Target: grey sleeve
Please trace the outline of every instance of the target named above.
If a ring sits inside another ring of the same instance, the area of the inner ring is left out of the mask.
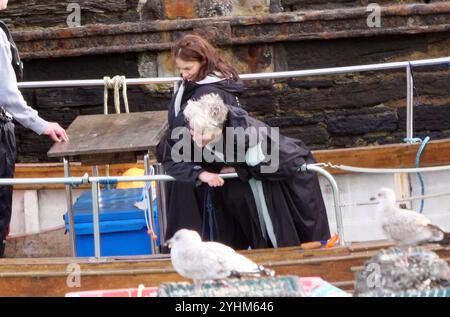
[[[47,126],[48,122],[40,117],[39,116],[37,111],[28,106],[17,86],[17,82],[15,73],[11,64],[11,56],[10,45],[2,29],[0,31],[0,105],[4,107],[6,111],[12,115],[21,125],[32,130],[38,134],[42,134]]]

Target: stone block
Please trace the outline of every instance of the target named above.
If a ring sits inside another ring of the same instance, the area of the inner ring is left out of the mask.
[[[342,136],[364,134],[369,132],[384,131],[394,131],[398,128],[397,115],[393,112],[385,112],[387,113],[364,114],[344,116],[330,116],[326,121],[327,125],[327,129],[331,135],[337,135]]]
[[[249,16],[257,15],[268,14],[270,9],[270,0],[232,0],[233,4],[232,15],[235,16]]]

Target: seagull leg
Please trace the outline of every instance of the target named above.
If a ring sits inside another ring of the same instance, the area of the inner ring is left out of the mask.
[[[411,256],[412,252],[412,247],[410,246],[408,246],[406,253],[406,258],[405,256],[406,263],[408,267],[410,266],[409,261],[409,257]]]
[[[400,249],[402,253],[402,255],[396,264],[397,267],[407,267],[409,266],[409,262],[408,259],[411,252],[411,248],[410,246],[405,249],[406,248],[402,247]]]
[[[202,297],[202,284],[203,284],[201,280],[193,280],[194,287],[193,291],[191,295],[193,297]]]
[[[223,279],[221,279],[215,280],[215,283],[220,286],[227,288],[231,288],[231,284],[229,283],[229,279],[227,278]]]

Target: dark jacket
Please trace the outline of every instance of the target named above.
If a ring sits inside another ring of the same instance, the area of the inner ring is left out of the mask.
[[[192,82],[185,81],[185,88],[181,102],[180,111],[176,117],[175,114],[174,105],[177,93],[173,96],[168,112],[168,118],[169,128],[165,136],[161,141],[157,148],[158,161],[163,163],[166,173],[183,182],[195,182],[200,174],[203,170],[201,166],[192,162],[187,162],[175,163],[172,159],[171,151],[174,144],[180,140],[179,138],[174,139],[170,137],[174,128],[179,127],[188,127],[183,111],[187,104],[188,100],[194,99],[198,99],[204,95],[212,93],[216,93],[224,100],[225,104],[241,108],[238,97],[242,94],[244,87],[241,81],[222,80],[214,83],[203,84],[199,84]],[[192,151],[195,150],[192,142]]]
[[[173,176],[179,181],[166,183],[166,204],[167,208],[166,213],[167,218],[166,239],[171,238],[177,230],[184,228],[194,230],[202,234],[203,229],[205,222],[205,198],[209,190],[208,185],[201,183],[197,183],[198,175],[204,170],[202,166],[192,162],[185,162],[177,163],[172,160],[171,153],[172,147],[178,140],[170,137],[173,130],[177,127],[187,127],[187,123],[182,111],[186,106],[189,99],[197,99],[206,94],[212,93],[216,93],[220,95],[226,103],[240,107],[238,98],[242,93],[244,89],[242,82],[238,81],[236,82],[225,80],[206,84],[198,84],[194,82],[185,82],[185,88],[181,102],[180,111],[176,117],[174,107],[176,97],[176,93],[173,97],[168,110],[168,118],[169,128],[165,136],[158,145],[157,152],[158,162],[162,163],[167,174]],[[190,147],[194,148],[192,142]],[[166,252],[169,250],[162,250]]]
[[[247,153],[250,146],[246,133],[245,142],[240,143],[234,138],[227,138],[225,131],[223,137],[224,145],[221,153],[215,156],[220,158],[211,163],[203,162],[199,165],[208,170],[219,172],[225,166],[235,168],[240,179],[226,179],[224,186],[212,189],[212,199],[217,222],[211,224],[217,227],[215,231],[219,241],[238,249],[269,247],[273,245],[265,232],[261,228],[260,218],[255,201],[254,193],[249,183],[250,179],[262,181],[264,199],[271,219],[276,242],[278,246],[294,246],[304,242],[327,240],[330,236],[329,226],[325,207],[317,175],[313,172],[301,173],[298,168],[305,163],[311,164],[316,162],[310,151],[301,140],[288,137],[279,134],[264,123],[248,115],[246,111],[241,108],[230,107],[224,128],[251,128],[255,131],[261,132],[264,137],[257,136],[257,140],[261,142],[266,154],[273,155],[273,150],[278,152],[278,167],[269,172],[263,170],[272,164],[268,158],[257,164],[251,165],[246,161],[238,158],[236,153]],[[228,157],[229,152],[224,149],[235,148],[234,157]]]

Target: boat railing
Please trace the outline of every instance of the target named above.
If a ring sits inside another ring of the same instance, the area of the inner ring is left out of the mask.
[[[240,77],[243,81],[252,80],[279,79],[314,76],[344,74],[358,72],[375,71],[405,69],[406,73],[406,77],[407,89],[406,93],[407,101],[406,107],[407,111],[406,118],[406,140],[411,143],[413,142],[414,126],[414,81],[412,69],[418,67],[442,65],[446,64],[450,66],[450,56],[441,58],[385,63],[371,64],[352,66],[324,68],[305,70],[257,73],[247,74],[241,74]],[[111,87],[112,82],[106,83],[105,79],[93,79],[91,80],[69,80],[47,81],[40,81],[22,82],[18,84],[20,88],[49,88],[80,87],[104,87],[107,83]],[[180,77],[159,77],[157,78],[126,78],[125,82],[127,86],[138,86],[152,84],[156,84],[173,83],[175,92],[181,79]]]
[[[99,213],[99,194],[98,196],[99,185],[114,185],[120,182],[128,182],[173,181],[176,179],[168,175],[125,176],[89,176],[86,174],[82,177],[43,178],[16,178],[12,179],[4,178],[0,178],[0,186],[5,185],[41,184],[63,184],[73,186],[77,186],[91,183],[93,215],[94,239],[94,250],[95,258],[99,259],[101,257],[100,246]],[[316,164],[304,164],[297,169],[301,172],[314,171],[324,176],[329,181],[333,191],[335,211],[337,227],[336,229],[339,236],[341,245],[345,245],[344,231],[339,196],[339,190],[336,182],[333,176],[328,172]],[[225,179],[234,178],[238,177],[237,173],[228,173],[219,175]],[[156,249],[151,252],[155,254]]]
[[[407,88],[406,95],[407,99],[406,138],[407,142],[413,143],[414,125],[414,95],[414,85],[412,69],[416,67],[443,65],[450,65],[450,56],[440,58],[397,62],[326,68],[306,70],[245,74],[239,75],[243,81],[252,80],[278,79],[313,76],[341,74],[358,72],[405,69],[406,73]],[[95,258],[100,258],[100,246],[98,214],[98,184],[110,184],[115,182],[148,181],[174,181],[172,177],[165,175],[148,175],[150,176],[122,177],[113,176],[97,177],[76,177],[37,179],[0,179],[0,184],[5,185],[28,184],[51,184],[60,183],[74,185],[88,183],[92,184],[94,219]],[[333,176],[318,164],[303,165],[299,170],[303,172],[314,171],[324,176],[330,183],[333,191],[337,231],[340,237],[340,245],[346,245],[345,240],[338,186]],[[92,80],[71,80],[49,81],[36,81],[19,83],[19,88],[23,89],[34,88],[95,87],[104,87],[107,83],[104,79]],[[124,80],[127,86],[138,86],[142,85],[172,83],[175,92],[181,80],[181,77],[163,77],[159,78],[129,78]],[[222,175],[227,178],[238,176],[231,174]]]
[[[7,185],[40,184],[63,184],[73,186],[77,186],[91,184],[93,212],[94,242],[95,258],[101,259],[100,244],[99,215],[99,194],[98,196],[99,185],[114,185],[120,182],[140,182],[163,181],[175,181],[175,178],[168,175],[123,176],[90,176],[86,173],[83,177],[39,178],[0,178],[0,186]],[[324,167],[332,168],[355,173],[373,173],[377,174],[394,173],[407,173],[430,172],[450,170],[450,165],[416,168],[365,168],[342,165],[335,165],[331,163],[318,163],[316,164],[304,164],[299,167],[298,172],[304,172],[313,171],[325,177],[331,185],[333,196],[336,221],[336,231],[339,237],[339,243],[342,247],[346,245],[341,207],[339,189],[335,178]],[[228,173],[219,175],[225,179],[235,178],[238,177],[237,173]],[[411,197],[407,200],[423,199],[425,197],[419,196],[417,197]],[[449,195],[450,193],[444,193],[438,195]],[[153,254],[155,250],[152,250]]]

